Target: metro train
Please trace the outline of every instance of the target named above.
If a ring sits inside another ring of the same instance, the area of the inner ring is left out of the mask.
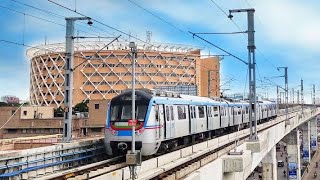
[[[249,125],[249,103],[244,101],[242,102],[233,102],[221,99],[217,100],[204,97],[181,95],[171,92],[144,90],[135,90],[136,106],[136,114],[137,125],[135,126],[136,132],[136,141],[135,146],[137,150],[141,150],[142,156],[146,156],[153,155],[160,152],[168,152],[179,146],[193,143],[208,138],[212,138],[235,131],[239,129],[247,128]],[[131,119],[132,99],[132,90],[127,90],[112,99],[108,106],[105,134],[105,142],[108,155],[122,154],[131,149],[131,126],[128,125],[128,120]],[[277,113],[277,106],[275,102],[267,101],[259,101],[257,107],[257,118],[259,123],[276,117]]]

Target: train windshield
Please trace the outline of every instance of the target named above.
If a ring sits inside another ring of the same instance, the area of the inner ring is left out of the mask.
[[[126,122],[130,119],[132,119],[132,105],[130,104],[127,104],[123,105],[115,105],[111,107],[111,121],[118,122]],[[137,119],[139,121],[144,121],[147,111],[147,105],[136,105],[135,112],[135,119]]]
[[[128,90],[130,91],[126,91],[115,97],[111,100],[111,105],[110,114],[111,116],[110,121],[113,122],[128,122],[129,119],[132,119],[132,91]],[[151,94],[141,90],[137,90],[135,93],[135,119],[139,121],[144,121],[145,118],[147,113],[147,109],[150,101],[152,97]]]

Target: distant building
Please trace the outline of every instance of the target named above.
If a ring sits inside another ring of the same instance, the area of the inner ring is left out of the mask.
[[[1,130],[0,128],[0,138],[7,138],[24,137],[40,135],[63,134],[63,117],[54,117],[54,107],[42,106],[22,106],[19,110],[18,107],[9,106],[7,107],[0,107],[0,127],[5,124]],[[103,135],[106,119],[106,109],[108,103],[104,100],[100,101],[89,101],[88,105],[89,109],[89,113],[75,113],[73,116],[73,121],[72,132],[74,137],[91,136],[99,135]],[[11,117],[10,121],[7,120]]]
[[[213,57],[201,59],[199,48],[181,45],[152,43],[154,47],[147,44],[137,44],[138,51],[136,59],[136,88],[141,88],[154,89],[163,87],[188,87],[199,96],[219,96],[220,72],[219,57]],[[115,42],[105,47],[109,42],[84,42],[74,43],[75,50],[74,67],[78,67],[73,72],[74,77],[73,105],[86,100],[109,100],[126,89],[131,88],[131,54],[128,46],[129,42]],[[27,53],[30,58],[31,69],[30,78],[30,100],[33,105],[58,107],[63,106],[64,96],[64,83],[65,45],[64,43],[39,46],[28,49]],[[105,48],[99,52],[104,46]]]
[[[2,96],[1,98],[1,102],[10,103],[19,103],[19,98],[15,96],[8,95],[6,96]]]

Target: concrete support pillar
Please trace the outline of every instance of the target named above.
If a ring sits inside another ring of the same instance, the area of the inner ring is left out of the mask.
[[[276,149],[274,146],[267,155],[263,158],[262,163],[262,170],[263,168],[262,179],[265,180],[277,180],[277,166],[276,153]]]
[[[287,171],[288,179],[301,180],[301,176],[300,159],[300,152],[299,135],[299,131],[295,130],[294,130],[290,132],[284,139],[287,145],[288,161],[288,169]]]
[[[311,151],[316,151],[318,147],[317,136],[317,118],[313,118],[315,119],[310,120],[310,132],[311,140],[310,138]]]
[[[303,155],[302,159],[303,157],[303,162],[309,162],[311,158],[310,151],[310,129],[311,131],[310,125],[310,121],[307,122],[301,125],[302,133],[302,147]]]

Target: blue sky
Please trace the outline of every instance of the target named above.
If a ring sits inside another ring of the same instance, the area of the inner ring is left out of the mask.
[[[197,46],[203,48],[203,54],[224,54],[223,52],[204,42],[191,36],[187,31],[198,32],[235,32],[239,30],[213,2],[217,4],[226,12],[231,9],[247,8],[251,7],[255,8],[255,39],[257,50],[256,54],[257,68],[257,80],[264,79],[263,77],[280,76],[284,73],[277,71],[276,66],[288,66],[289,82],[289,88],[298,88],[301,77],[305,82],[306,100],[310,101],[311,84],[315,84],[318,90],[320,83],[318,79],[320,72],[319,54],[320,50],[320,33],[319,13],[320,2],[315,0],[304,1],[294,0],[270,0],[266,1],[248,0],[231,0],[227,1],[219,0],[164,0],[132,0],[178,28],[173,27],[151,15],[127,0],[110,0],[106,1],[96,0],[54,0],[56,2],[82,13],[86,15],[141,39],[146,39],[146,31],[152,31],[151,41],[157,42],[183,44]],[[18,3],[22,2],[67,17],[79,16],[45,0],[2,0],[0,4],[0,21],[2,25],[0,29],[0,40],[6,40],[34,46],[44,44],[45,39],[50,43],[64,42],[65,28],[57,24],[65,25],[65,20]],[[0,96],[7,95],[15,95],[23,99],[28,99],[29,83],[29,59],[26,55],[26,47],[10,44],[0,41]],[[231,57],[226,56],[221,63],[221,84],[230,80],[235,79],[221,88],[230,89],[225,93],[242,93],[248,89],[246,78],[247,74],[247,65]],[[247,40],[245,35],[241,34],[234,35],[201,35],[201,36],[241,58],[247,61]],[[76,28],[80,35],[89,36],[100,34],[101,36],[120,35],[120,33],[99,24],[95,23],[93,27],[78,23]],[[269,96],[274,97],[276,92],[275,87],[270,86],[266,87],[259,80],[257,92],[261,94],[268,92]],[[243,32],[246,28],[246,14],[234,14],[234,20]],[[273,82],[284,85],[284,78],[274,78]],[[48,22],[29,16],[35,16],[55,22],[56,24]],[[17,13],[2,7],[3,6],[21,13]],[[122,35],[123,38],[128,39],[127,35]]]

